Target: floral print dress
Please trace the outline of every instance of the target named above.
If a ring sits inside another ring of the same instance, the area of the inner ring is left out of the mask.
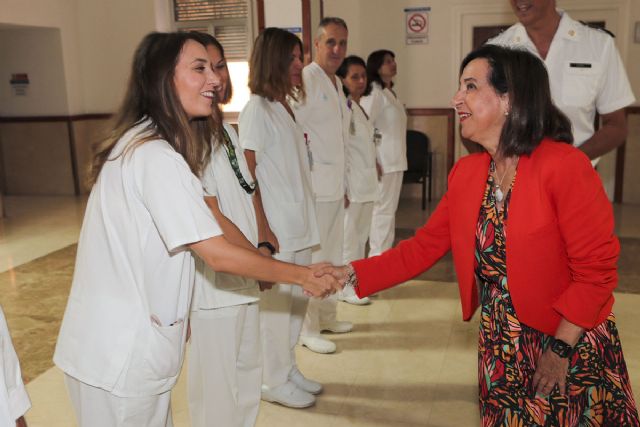
[[[583,334],[570,361],[567,382],[567,395],[561,395],[557,384],[549,396],[534,393],[532,383],[537,361],[548,344],[549,336],[520,322],[514,309],[509,292],[506,267],[506,228],[511,190],[507,193],[503,210],[498,210],[493,192],[494,180],[489,174],[476,229],[475,270],[480,295],[481,313],[478,348],[480,409],[483,427],[546,426],[578,427],[612,426],[631,427],[640,425],[613,313],[595,328]]]

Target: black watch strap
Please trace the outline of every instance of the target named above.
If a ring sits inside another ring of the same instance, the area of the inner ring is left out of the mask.
[[[276,249],[275,248],[271,243],[267,241],[263,241],[263,242],[258,243],[257,247],[259,248],[264,247],[268,249],[271,253],[271,255],[274,255],[276,253]]]
[[[562,358],[570,358],[573,354],[574,348],[564,341],[551,336],[550,339],[549,346],[550,350]]]

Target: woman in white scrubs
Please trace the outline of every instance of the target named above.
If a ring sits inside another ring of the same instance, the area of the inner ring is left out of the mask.
[[[338,285],[325,277],[315,278],[313,269],[277,262],[230,243],[223,235],[205,202],[199,175],[207,158],[212,129],[210,119],[219,79],[213,72],[206,48],[190,33],[151,33],[145,37],[135,52],[129,85],[112,134],[98,149],[93,162],[93,187],[89,198],[79,241],[74,277],[54,356],[54,362],[62,370],[80,427],[146,427],[171,426],[170,393],[181,367],[187,333],[187,322],[195,272],[192,250],[216,271],[241,274],[261,280],[285,280],[303,285],[308,292],[321,296],[331,293]]]
[[[288,102],[288,98],[301,99],[305,96],[302,81],[302,44],[296,36],[282,29],[268,28],[256,39],[250,61],[249,85],[252,95],[239,117],[239,137],[250,169],[258,184],[258,190],[255,198],[260,246],[268,247],[274,254],[276,259],[302,265],[311,264],[311,248],[319,242],[310,174],[313,160],[303,133]],[[262,399],[294,408],[308,407],[315,403],[314,395],[322,391],[321,385],[304,377],[297,368],[294,349],[298,340],[308,301],[299,287],[293,286],[287,280],[280,280],[271,290],[263,294],[260,303],[263,364]]]
[[[377,148],[378,161],[380,165],[382,174],[379,186],[379,198],[374,202],[373,215],[369,237],[369,257],[378,255],[390,248],[393,244],[395,232],[395,216],[399,200],[403,176],[403,172],[407,169],[406,148],[406,137],[407,117],[404,106],[397,96],[393,89],[393,77],[398,73],[394,53],[388,50],[378,50],[371,53],[367,60],[367,70],[368,78],[372,85],[371,95],[362,98],[361,103],[380,135],[380,142]]]
[[[366,66],[364,60],[357,56],[347,56],[336,73],[342,80],[344,93],[347,97],[347,103],[349,114],[349,128],[345,145],[346,169],[346,182],[343,259],[345,264],[358,259],[364,258],[366,243],[369,237],[374,202],[378,197],[378,179],[376,159],[376,148],[374,142],[374,128],[363,108],[359,104],[361,97],[369,94],[372,89],[367,79]],[[337,296],[339,300],[356,305],[363,305],[371,303],[369,297],[359,298],[351,288],[347,288]]]
[[[192,427],[224,426],[233,427],[252,427],[257,419],[261,393],[262,365],[260,354],[259,316],[258,307],[259,293],[257,281],[239,276],[213,272],[201,259],[196,259],[196,280],[190,318],[191,332],[188,377],[189,409]],[[218,105],[214,105],[215,128],[209,163],[205,168],[201,178],[205,194],[205,200],[227,239],[236,244],[257,252],[258,237],[253,198],[255,186],[250,174],[234,128],[223,120],[219,106],[230,101],[232,88],[223,48],[213,36],[203,33],[196,33],[207,50],[214,71],[220,82],[216,88]]]
[[[11,338],[2,308],[0,306],[0,426],[7,427],[28,427],[23,416],[31,407],[31,403],[22,379],[19,361],[13,346]]]

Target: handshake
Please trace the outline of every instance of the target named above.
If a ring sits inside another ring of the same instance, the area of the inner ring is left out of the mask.
[[[308,266],[307,278],[299,284],[304,288],[304,294],[310,297],[324,298],[334,293],[343,289],[348,276],[348,266],[334,266],[329,263],[318,263]]]

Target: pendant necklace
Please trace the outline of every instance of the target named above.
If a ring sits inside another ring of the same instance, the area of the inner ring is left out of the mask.
[[[505,197],[505,196],[501,188],[503,182],[511,167],[512,166],[508,166],[503,174],[501,179],[496,183],[494,183],[494,195],[495,199],[498,203],[502,203]],[[497,173],[497,167],[494,161],[493,164],[493,169],[494,173]],[[516,161],[515,165],[516,163],[517,165],[517,159]]]

